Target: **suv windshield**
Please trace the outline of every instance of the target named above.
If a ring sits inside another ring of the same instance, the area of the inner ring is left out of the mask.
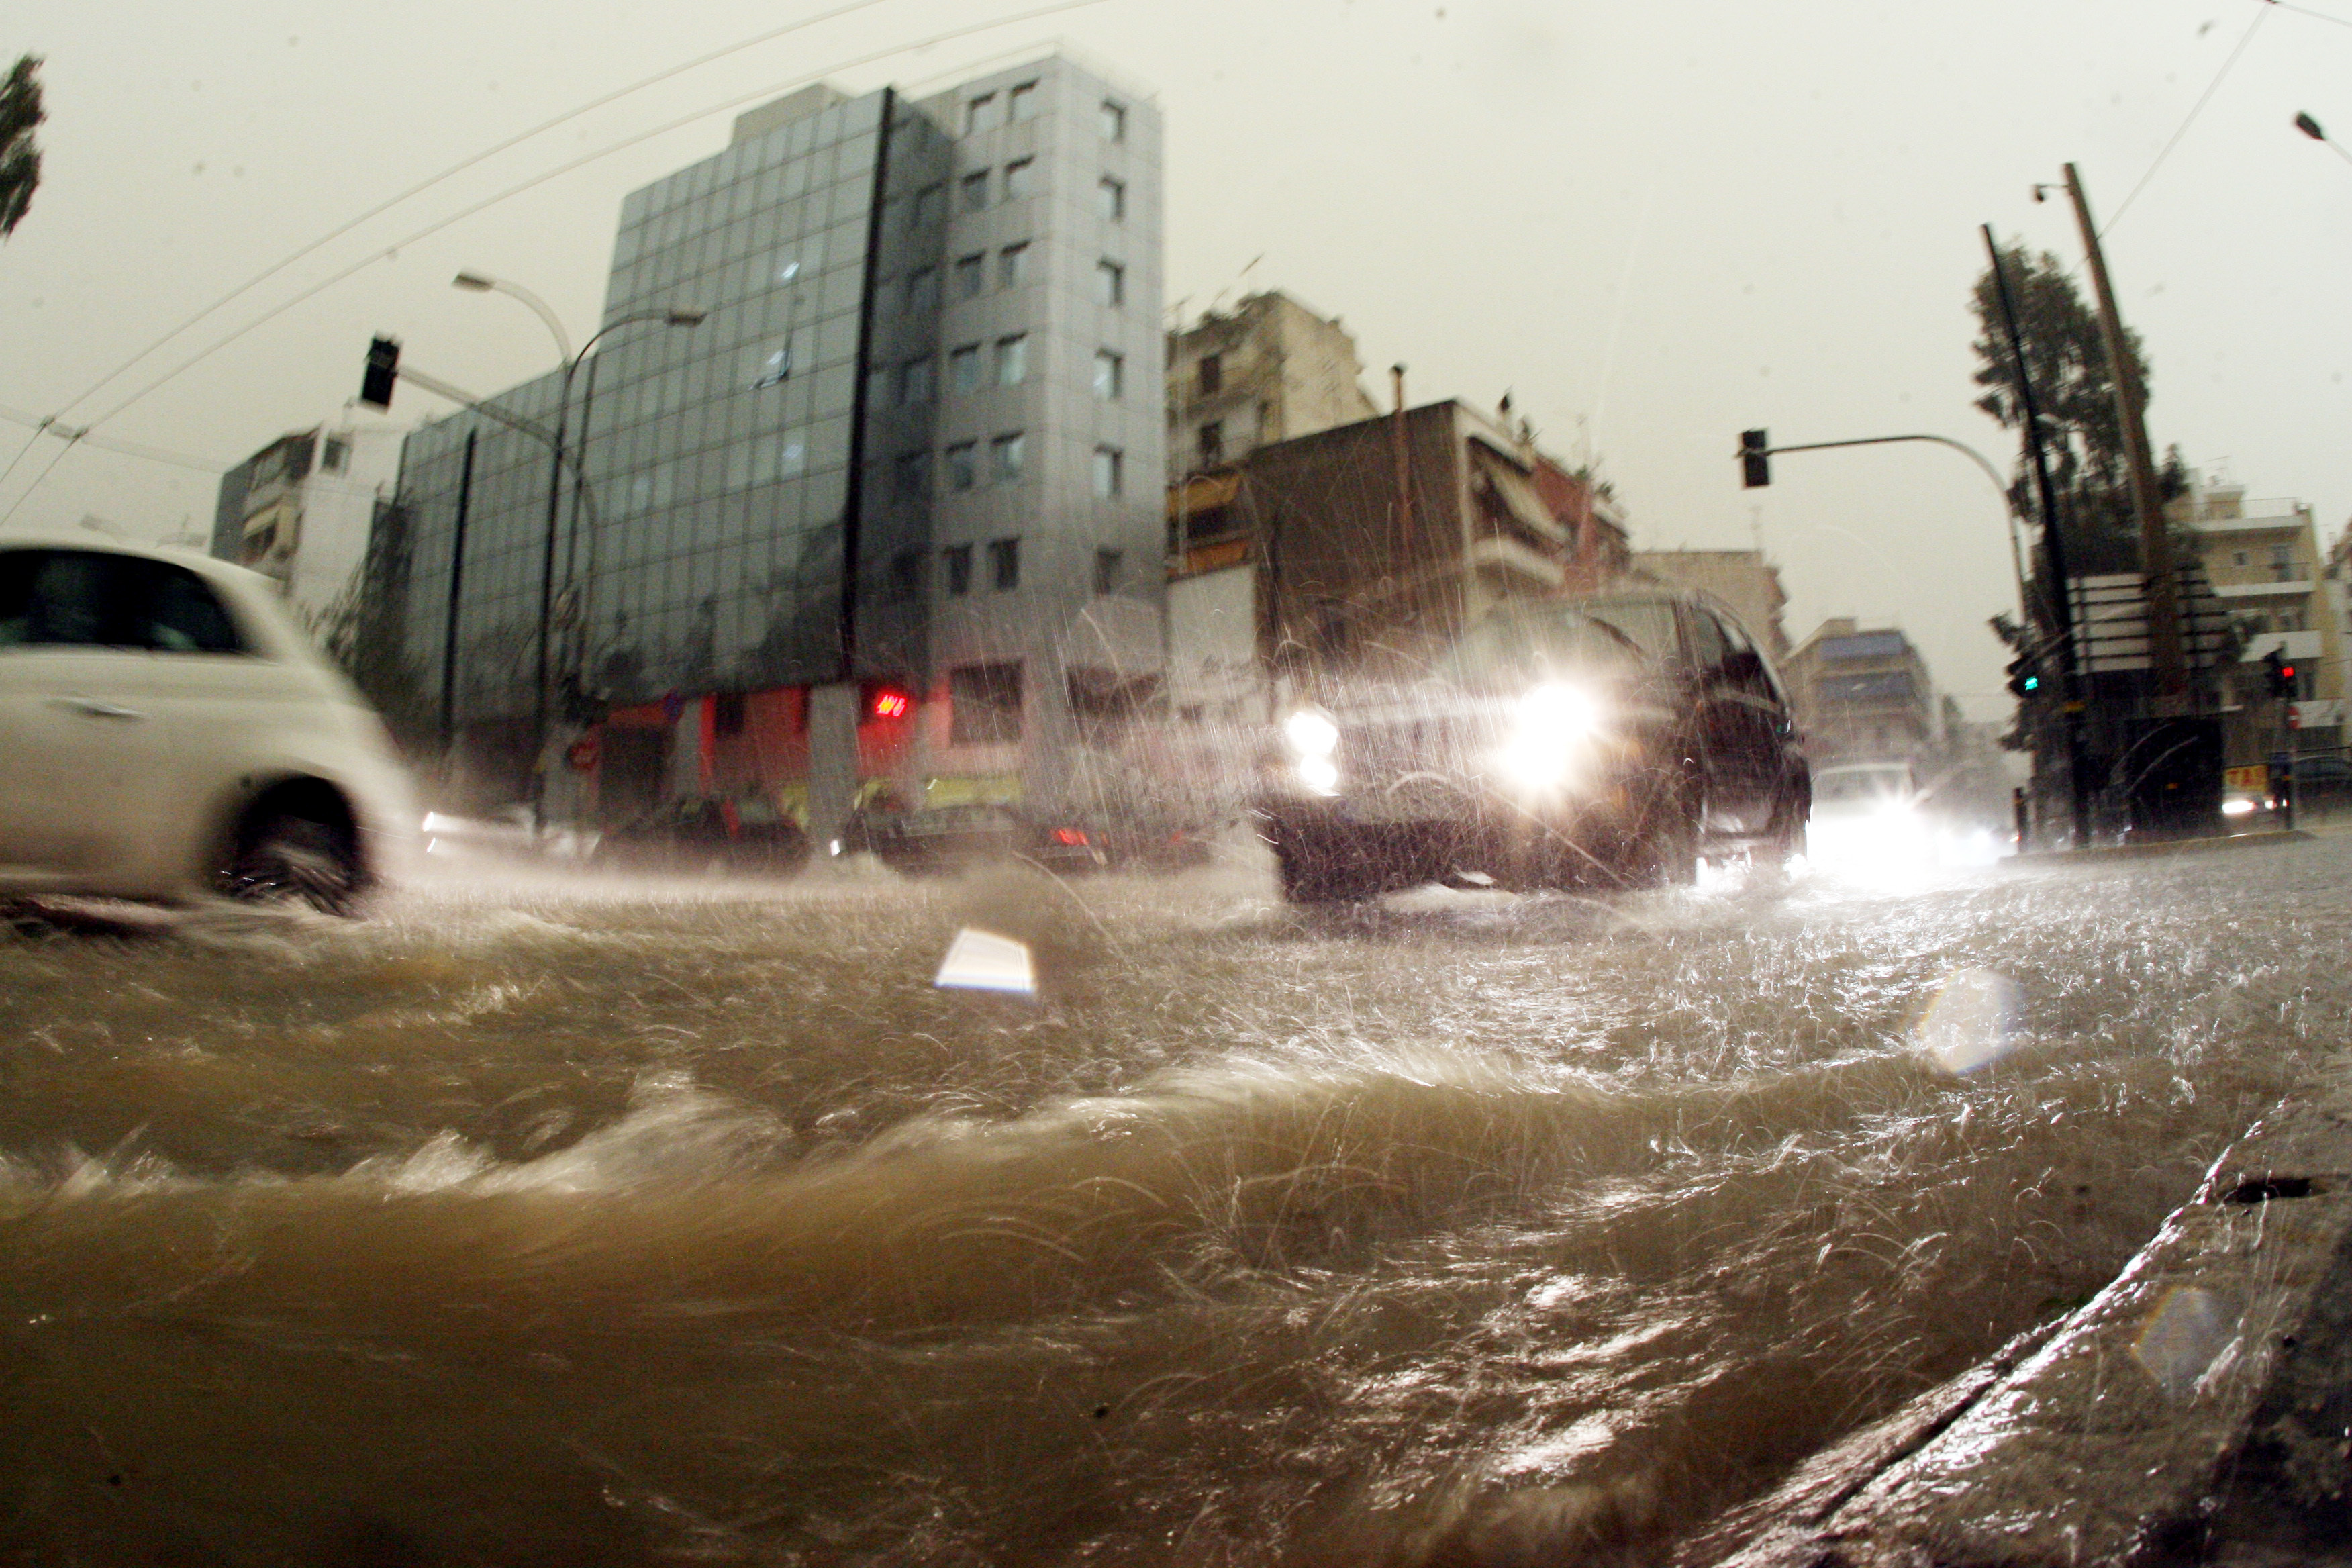
[[[1493,614],[1472,626],[1438,662],[1436,674],[1465,688],[1517,684],[1529,678],[1564,670],[1622,670],[1640,668],[1643,650],[1620,629],[1573,607],[1546,606],[1539,610],[1515,610]]]

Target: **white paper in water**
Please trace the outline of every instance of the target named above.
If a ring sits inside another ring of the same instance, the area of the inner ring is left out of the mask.
[[[1028,944],[980,928],[965,927],[958,931],[935,977],[935,986],[999,992],[1031,996],[1035,994],[1034,967]]]

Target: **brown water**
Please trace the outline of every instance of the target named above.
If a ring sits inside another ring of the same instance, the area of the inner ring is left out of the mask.
[[[1303,916],[1274,905],[1262,870],[1087,883],[421,891],[362,927],[208,914],[163,937],[21,934],[0,947],[0,1546],[36,1563],[1472,1563],[1654,1561],[1716,1509],[2105,1281],[2235,1133],[2346,1033],[2349,856],[2333,841],[2130,871],[1980,875],[1885,888],[1813,879],[1598,901],[1417,895],[1357,914]],[[1960,970],[2006,975],[2022,1005],[2000,1060],[1962,1079],[1921,1054],[1916,1028],[1941,983]],[[929,980],[951,931],[975,921],[1033,941],[1047,988],[1038,1003],[937,991]]]

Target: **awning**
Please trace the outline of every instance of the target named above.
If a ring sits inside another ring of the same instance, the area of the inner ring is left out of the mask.
[[[1169,487],[1166,499],[1167,515],[1172,519],[1212,510],[1230,505],[1237,498],[1242,477],[1238,470],[1196,477],[1182,484]]]
[[[1483,483],[1510,517],[1540,538],[1564,544],[1569,537],[1567,531],[1554,516],[1535,489],[1530,480],[1505,459],[1475,442],[1471,447],[1475,475],[1474,485]]]

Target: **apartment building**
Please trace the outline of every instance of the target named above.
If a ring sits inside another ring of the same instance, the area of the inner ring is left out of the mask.
[[[268,574],[280,584],[298,616],[315,632],[330,636],[351,613],[379,511],[393,498],[399,471],[402,433],[389,426],[346,422],[284,435],[223,475],[217,493],[210,553]]]
[[[2241,710],[2263,701],[2261,664],[2272,651],[2278,650],[2297,670],[2292,716],[2304,747],[2332,748],[2341,744],[2346,689],[2343,659],[2345,627],[2308,504],[2291,500],[2248,500],[2242,484],[2199,476],[2167,509],[2170,522],[2191,531],[2206,577],[2242,640],[2238,660],[2227,677],[2224,703]]]
[[[1192,323],[1166,334],[1167,478],[1172,485],[1192,473],[1215,470],[1238,463],[1258,447],[1372,416],[1379,410],[1360,384],[1363,369],[1355,342],[1338,317],[1325,319],[1286,293],[1274,289],[1243,297],[1230,310],[1206,312]]]

